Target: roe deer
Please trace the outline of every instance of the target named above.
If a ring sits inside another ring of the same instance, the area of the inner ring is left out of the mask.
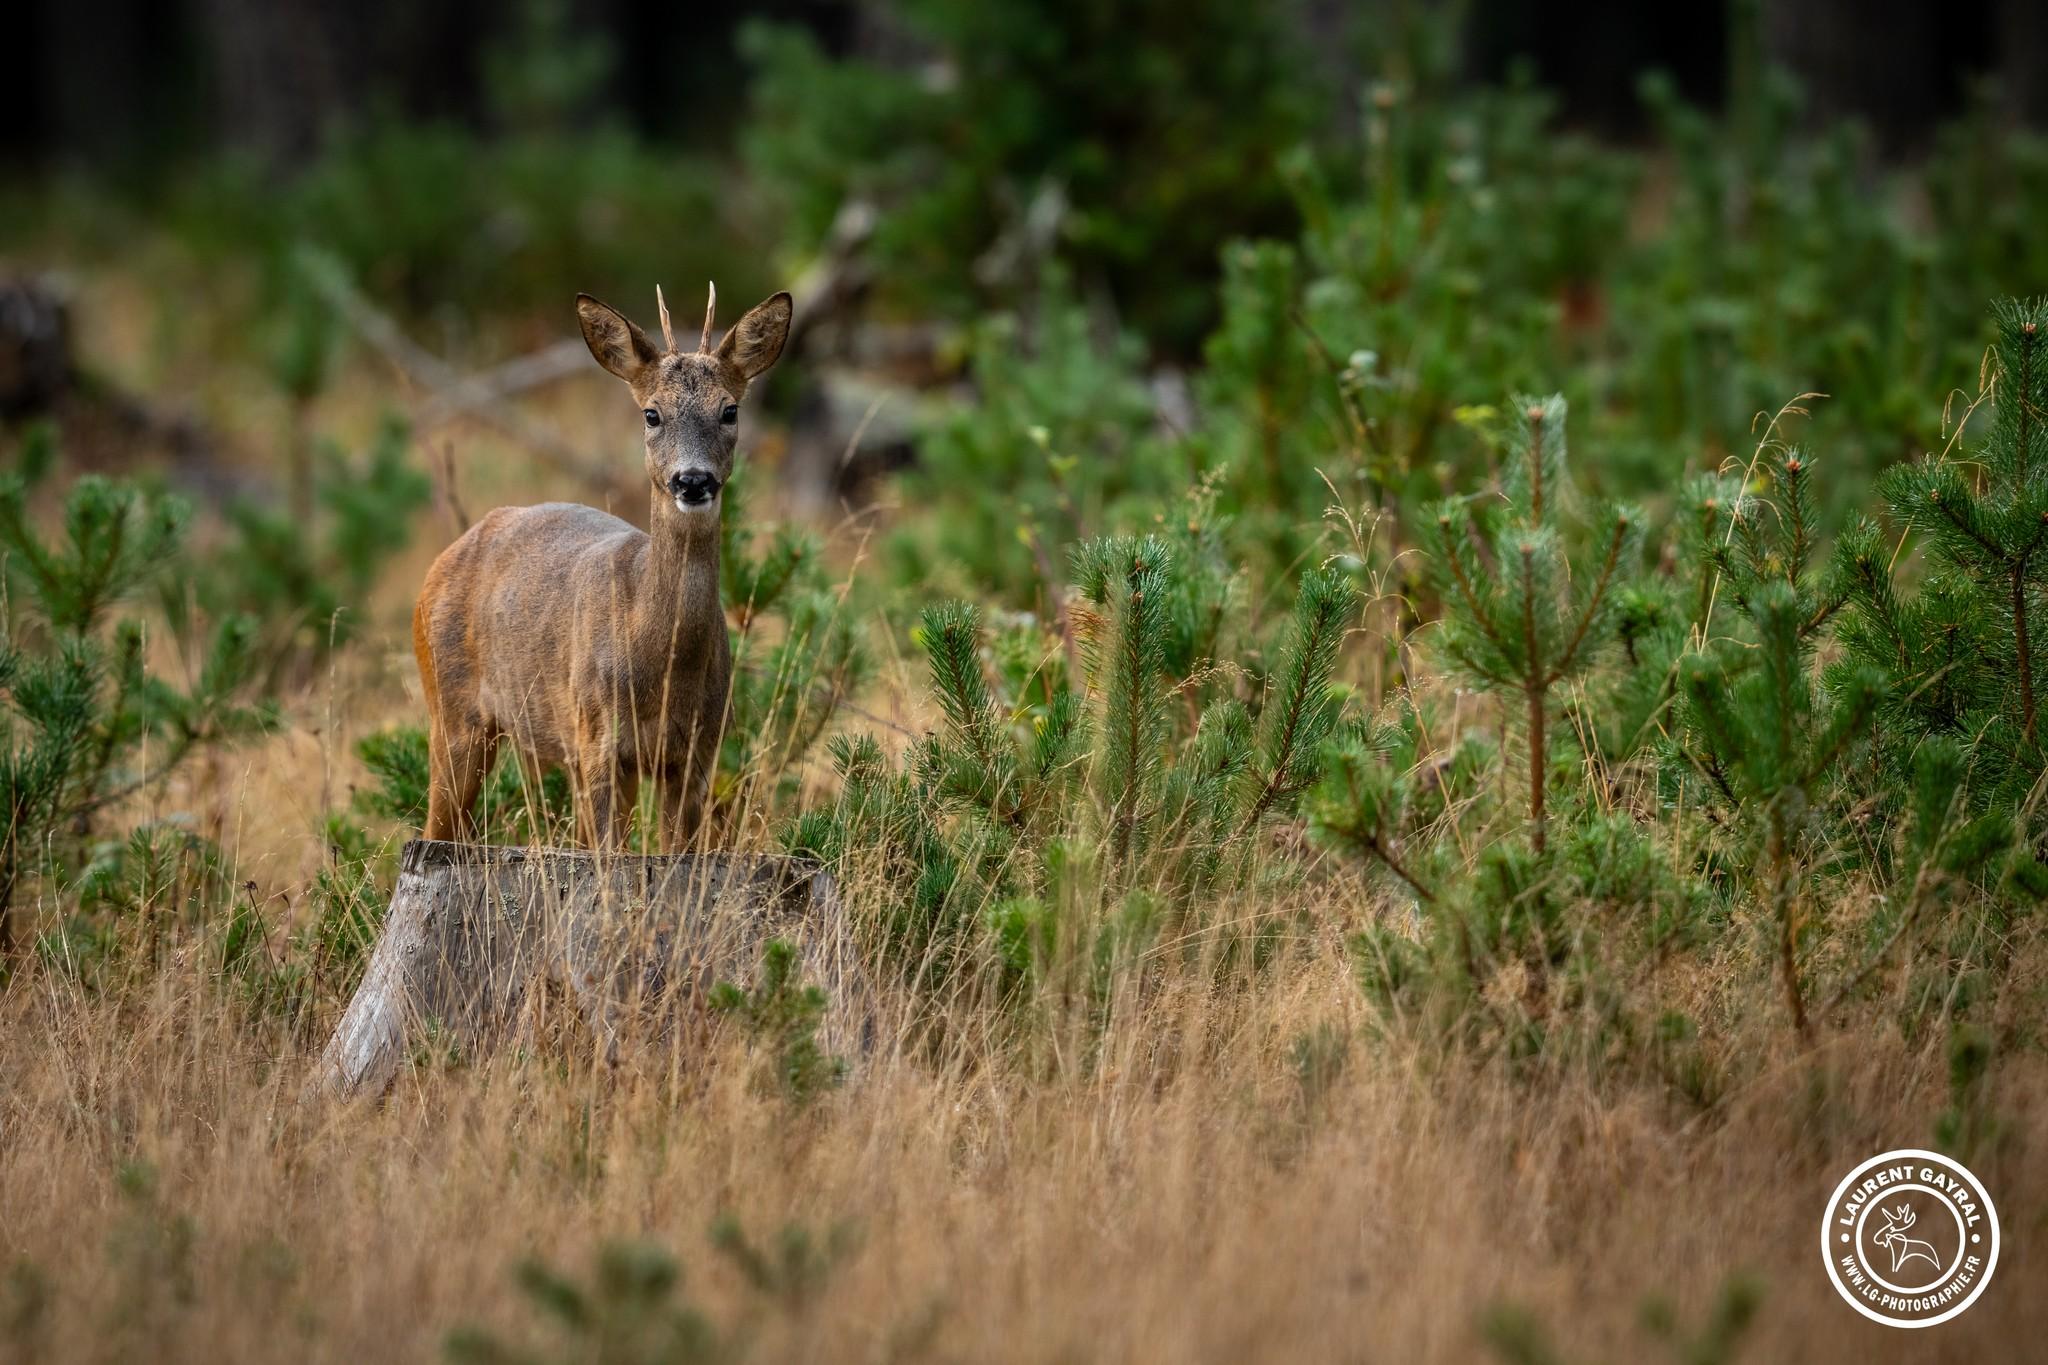
[[[579,838],[594,848],[620,847],[642,776],[661,782],[663,842],[672,851],[687,845],[701,820],[730,685],[730,652],[720,596],[720,490],[733,470],[739,406],[750,383],[778,360],[793,320],[791,296],[779,292],[748,312],[713,350],[714,289],[697,352],[679,353],[657,290],[665,350],[658,351],[636,324],[587,294],[576,299],[584,338],[598,363],[630,387],[645,426],[645,469],[652,489],[649,532],[588,506],[560,503],[493,510],[446,549],[429,570],[413,617],[414,642],[430,719],[429,839],[473,839],[476,827],[472,808],[502,739],[509,740],[530,783],[550,764],[567,769],[576,793]]]

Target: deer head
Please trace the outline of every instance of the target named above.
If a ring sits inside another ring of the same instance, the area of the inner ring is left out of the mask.
[[[775,363],[786,342],[793,311],[791,295],[779,291],[747,313],[713,349],[710,343],[716,306],[713,288],[697,350],[687,353],[676,350],[665,303],[656,290],[665,347],[659,351],[643,331],[617,310],[584,293],[576,299],[585,341],[598,364],[627,384],[641,410],[646,442],[646,469],[657,497],[670,497],[679,513],[715,512],[720,490],[732,474],[740,404],[751,381]]]

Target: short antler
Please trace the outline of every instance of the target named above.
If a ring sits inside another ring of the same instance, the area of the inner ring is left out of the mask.
[[[1901,1230],[1912,1227],[1918,1215],[1911,1205],[1901,1206],[1896,1217]]]
[[[665,349],[670,353],[674,353],[675,349],[670,317],[661,286],[657,283],[657,302],[660,325],[664,338]]]
[[[708,352],[714,324],[716,300],[716,290],[715,281],[709,281],[707,304],[699,348],[700,352]]]

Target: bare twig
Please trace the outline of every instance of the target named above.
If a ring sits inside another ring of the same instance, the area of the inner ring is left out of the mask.
[[[444,441],[439,447],[435,470],[436,492],[443,511],[452,524],[455,537],[460,537],[470,528],[471,521],[457,494],[453,441]]]

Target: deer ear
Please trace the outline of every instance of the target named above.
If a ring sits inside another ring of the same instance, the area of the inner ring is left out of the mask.
[[[786,343],[793,316],[793,302],[790,293],[778,292],[748,312],[726,335],[720,344],[717,353],[721,361],[738,372],[743,379],[750,381],[771,367],[778,359]]]
[[[658,359],[658,352],[642,331],[621,313],[587,294],[578,294],[577,307],[583,335],[592,355],[603,368],[635,388],[643,372]]]

